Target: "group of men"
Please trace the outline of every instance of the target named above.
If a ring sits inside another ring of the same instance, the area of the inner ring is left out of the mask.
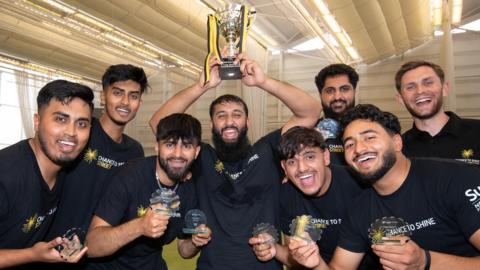
[[[54,266],[61,268],[75,267],[81,269],[167,269],[167,263],[161,256],[162,247],[177,238],[178,253],[184,258],[191,258],[200,252],[196,269],[281,269],[282,265],[315,269],[448,269],[477,269],[480,265],[480,146],[476,139],[480,133],[480,121],[463,119],[443,110],[442,99],[449,90],[440,66],[421,60],[404,64],[395,76],[398,101],[406,106],[414,120],[413,128],[402,135],[397,117],[372,105],[355,105],[355,94],[359,76],[351,66],[337,63],[322,69],[315,79],[320,95],[321,104],[296,87],[267,76],[256,62],[241,53],[234,62],[240,64],[243,85],[256,87],[278,98],[292,111],[293,115],[283,126],[251,144],[246,133],[250,125],[247,105],[241,98],[229,94],[218,97],[209,105],[213,146],[202,142],[200,121],[184,112],[202,95],[222,82],[218,72],[220,61],[213,57],[209,63],[210,78],[207,83],[203,79],[179,92],[163,104],[149,122],[156,137],[156,156],[145,157],[141,145],[122,132],[138,110],[148,83],[143,69],[129,65],[109,66],[102,79],[105,113],[98,119],[92,117],[93,93],[87,86],[60,80],[51,82],[42,88],[37,98],[38,112],[35,116],[35,136],[0,151],[0,166],[5,172],[0,178],[0,268],[18,266],[33,267],[32,263],[64,262]],[[184,218],[190,209],[199,209],[205,213],[209,223],[198,225],[199,233],[184,234]],[[178,215],[152,202],[152,194],[159,191],[177,195],[180,203]],[[293,227],[297,218],[305,215],[310,217],[308,226],[320,232],[317,238],[307,231],[300,235]],[[82,242],[78,235],[71,239],[65,233],[72,229],[86,234],[85,246],[71,254],[61,252],[75,242]],[[284,233],[283,242],[265,232],[251,234],[255,228],[266,223]],[[456,159],[460,162],[434,158]],[[324,117],[319,119],[322,108]]]

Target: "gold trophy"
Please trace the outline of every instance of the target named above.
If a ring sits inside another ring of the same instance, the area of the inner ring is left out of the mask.
[[[237,54],[243,52],[245,46],[247,35],[255,16],[256,12],[254,8],[250,8],[246,5],[234,4],[228,4],[222,9],[213,14],[208,15],[208,54],[205,60],[205,82],[209,82],[209,72],[208,63],[212,54],[216,55],[218,59],[221,59],[222,63],[219,69],[220,78],[223,80],[241,79],[240,64],[232,64]],[[219,48],[218,39],[219,35],[223,36],[225,40],[227,49],[225,57],[221,56]]]

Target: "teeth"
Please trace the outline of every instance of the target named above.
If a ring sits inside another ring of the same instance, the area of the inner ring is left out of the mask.
[[[130,110],[126,109],[118,108],[120,109],[116,109],[121,112],[129,113],[129,111]]]
[[[420,99],[416,101],[417,104],[420,103],[428,101],[430,101],[430,98],[422,98],[424,99]]]
[[[75,143],[73,142],[61,140],[57,141],[62,144],[64,144],[70,146],[75,146]]]
[[[301,180],[309,178],[313,176],[312,174],[307,174],[309,175],[304,175],[299,177]]]
[[[371,159],[375,157],[374,155],[368,155],[361,158],[358,158],[357,161],[359,162],[363,162],[367,160]]]

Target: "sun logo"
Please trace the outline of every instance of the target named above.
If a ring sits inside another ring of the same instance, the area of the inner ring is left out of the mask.
[[[146,208],[141,205],[138,207],[137,208],[137,217],[143,217],[146,213],[148,208]]]
[[[84,158],[84,159],[86,162],[90,164],[91,162],[97,158],[98,151],[97,150],[93,150],[90,148],[89,147],[85,153]]]
[[[22,231],[25,233],[27,233],[31,231],[35,226],[38,216],[36,213],[34,216],[30,217],[27,219],[25,224],[23,224]]]
[[[224,169],[224,165],[221,161],[217,160],[217,162],[215,164],[215,169],[218,173],[222,173]]]
[[[467,159],[471,158],[474,154],[473,149],[464,149],[466,150],[462,150],[462,157],[466,159]]]
[[[375,244],[381,242],[383,237],[385,236],[385,230],[384,232],[383,228],[379,228],[370,232],[370,236],[372,241],[372,244]]]

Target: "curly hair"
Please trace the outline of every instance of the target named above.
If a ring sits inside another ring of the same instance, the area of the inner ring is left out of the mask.
[[[347,111],[343,116],[340,121],[340,133],[343,138],[343,133],[348,125],[355,120],[360,119],[369,120],[375,122],[379,124],[391,135],[397,134],[401,134],[401,128],[400,123],[397,117],[393,114],[389,112],[382,111],[377,107],[371,104],[360,104],[352,108]]]
[[[315,83],[320,94],[325,84],[325,80],[329,77],[333,77],[341,75],[347,75],[350,83],[353,87],[355,89],[359,80],[359,76],[357,72],[351,66],[344,64],[333,64],[328,66],[324,68],[319,72],[315,78]]]

